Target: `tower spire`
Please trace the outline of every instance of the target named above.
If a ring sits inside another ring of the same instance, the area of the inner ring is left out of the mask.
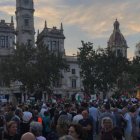
[[[63,25],[61,21],[61,27],[60,28],[63,33]]]
[[[13,17],[12,15],[11,18],[11,26],[14,26]]]
[[[45,19],[45,27],[43,28],[47,28],[47,21]]]
[[[114,23],[114,30],[119,31],[119,23],[117,19],[117,17]]]

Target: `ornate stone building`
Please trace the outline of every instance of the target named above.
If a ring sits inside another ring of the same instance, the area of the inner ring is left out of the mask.
[[[45,25],[43,30],[39,33],[39,30],[38,32],[37,39],[36,44],[37,42],[37,46],[39,46],[41,45],[45,47],[48,47],[51,52],[57,53],[61,53],[65,59],[66,59],[69,66],[69,71],[62,71],[62,77],[55,85],[53,89],[54,94],[59,95],[65,95],[68,97],[69,97],[73,94],[77,92],[81,91],[82,86],[80,76],[80,70],[77,61],[77,57],[75,56],[69,56],[65,55],[65,50],[64,43],[65,37],[63,31],[63,27],[62,22],[60,28],[61,29],[57,29],[57,27],[48,28],[47,26],[47,22],[45,20]]]
[[[36,43],[38,46],[43,45],[49,48],[49,50],[54,52],[57,53],[62,53],[63,55],[66,59],[69,65],[69,71],[62,71],[62,73],[63,77],[60,79],[59,83],[54,86],[53,89],[54,94],[59,95],[64,95],[68,97],[72,96],[71,95],[81,91],[81,89],[83,89],[82,81],[80,75],[80,69],[78,65],[77,58],[76,56],[67,56],[65,53],[65,47],[64,43],[65,37],[62,22],[59,29],[55,27],[49,28],[47,27],[47,23],[45,20],[45,25],[43,30],[39,33],[39,31],[38,31]],[[14,28],[13,18],[11,18],[11,23],[7,23],[6,24],[4,20],[1,20],[0,25],[0,56],[6,56],[10,54],[12,49],[14,48],[14,42],[15,42],[20,45],[22,44],[35,46],[35,42],[34,35],[35,37],[34,20],[34,5],[33,0],[16,0],[16,32]],[[116,20],[114,23],[114,29],[112,34],[109,39],[108,44],[108,46],[111,50],[115,52],[116,56],[122,56],[127,57],[127,44],[119,28],[119,22]],[[0,94],[11,93],[20,95],[20,99],[22,96],[22,101],[23,101],[29,97],[26,95],[24,96],[20,94],[20,92],[19,88],[22,83],[19,82],[19,81],[15,81],[17,82],[11,84],[11,88],[6,90],[3,93],[0,87]],[[44,101],[46,95],[46,94],[41,95]],[[16,35],[16,39],[15,41],[15,37]]]
[[[64,43],[65,38],[63,30],[63,26],[61,22],[60,29],[55,28],[57,27],[49,28],[47,27],[47,23],[45,20],[45,25],[43,30],[39,33],[39,31],[38,30],[37,38],[36,42],[37,46],[43,45],[48,47],[50,51],[63,54],[63,57],[65,57],[69,65],[69,71],[62,71],[63,78],[60,79],[58,84],[56,84],[53,88],[53,90],[54,94],[59,95],[65,95],[70,97],[73,94],[80,91],[82,87],[80,76],[80,70],[77,61],[77,57],[75,56],[66,56],[65,52]],[[15,42],[20,45],[24,44],[27,45],[31,45],[35,46],[35,42],[34,38],[35,34],[34,23],[34,5],[33,0],[16,0],[16,12],[15,10],[16,18],[16,31],[14,28],[13,18],[11,18],[11,23],[6,23],[3,19],[0,23],[0,55],[9,55],[10,51],[14,46],[13,42]],[[27,95],[21,95],[20,92],[19,88],[22,83],[17,81],[13,82],[15,83],[11,83],[11,88],[9,88],[3,92],[0,93],[4,94],[8,92],[5,91],[10,91],[7,93],[11,93],[8,95],[16,95],[16,97],[21,98],[22,98],[23,103],[28,97]],[[45,99],[46,94],[43,94],[41,97]],[[16,35],[16,39],[15,41],[15,37]]]
[[[17,44],[22,45],[20,44],[33,45],[34,47],[35,42],[34,37],[35,33],[34,26],[34,5],[33,0],[16,0],[16,24],[17,22],[16,31],[16,40]]]
[[[11,54],[13,47],[14,49],[15,37],[15,32],[13,20],[13,17],[11,17],[11,23],[6,23],[5,20],[1,20],[0,23],[0,56],[6,56]]]
[[[139,56],[140,58],[140,42],[136,44],[135,56]]]
[[[2,58],[11,55],[12,52],[14,48],[15,40],[15,31],[14,26],[13,17],[11,17],[11,21],[10,23],[6,23],[5,20],[1,20],[0,23],[0,62]],[[9,94],[11,93],[11,90],[8,86],[7,88],[7,83],[2,80],[1,75],[0,76],[0,97],[1,99],[3,95],[4,96],[8,98],[9,98]]]
[[[127,57],[127,47],[128,49],[127,43],[124,37],[119,28],[119,24],[120,25],[118,21],[117,22],[117,18],[116,21],[114,23],[114,28],[113,32],[110,37],[108,43],[109,50],[110,48],[115,54],[115,55],[119,57],[120,56]]]

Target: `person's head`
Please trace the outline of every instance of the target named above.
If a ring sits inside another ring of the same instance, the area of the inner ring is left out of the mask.
[[[71,124],[68,130],[68,134],[72,136],[77,140],[78,139],[82,139],[83,134],[83,130],[81,125],[79,124]]]
[[[30,132],[26,132],[28,133],[23,134],[21,138],[21,140],[36,140],[35,136],[31,133]]]
[[[70,110],[70,106],[71,108],[70,104],[65,104],[64,106],[64,110],[67,112],[71,111]]]
[[[60,115],[60,117],[58,119],[56,128],[57,130],[57,132],[59,136],[66,135],[68,132],[68,130],[70,122],[67,115]]]
[[[38,110],[34,110],[34,116],[38,116],[39,112],[38,114]]]
[[[28,111],[29,110],[29,106],[25,105],[24,107],[24,111]]]
[[[75,140],[72,136],[68,135],[65,135],[61,137],[60,136],[59,140]]]
[[[22,110],[20,109],[16,109],[15,111],[15,115],[20,116],[18,117],[22,118],[23,114]]]
[[[17,132],[17,123],[15,121],[11,121],[7,123],[7,130],[8,134],[12,136],[16,134]]]
[[[41,136],[42,134],[42,130],[43,128],[41,123],[33,121],[33,122],[30,123],[30,132],[31,132],[36,136]]]
[[[105,103],[104,107],[106,111],[109,110],[110,110],[110,104],[109,103]]]
[[[82,110],[82,115],[84,119],[88,118],[88,112],[89,111],[85,110],[83,112]]]
[[[77,110],[77,114],[81,114],[83,110],[82,108],[78,108]]]
[[[136,109],[133,105],[129,110],[131,113],[135,113]]]
[[[112,118],[106,117],[105,117],[102,122],[102,124],[103,128],[107,131],[109,131],[113,129],[113,123],[111,119]]]

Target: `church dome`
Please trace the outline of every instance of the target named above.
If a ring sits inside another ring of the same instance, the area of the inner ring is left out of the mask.
[[[109,48],[116,47],[126,47],[127,49],[127,44],[125,39],[121,32],[120,33],[119,25],[120,25],[118,21],[117,22],[117,18],[116,21],[114,23],[114,28],[113,32],[110,37],[108,42],[108,46]]]

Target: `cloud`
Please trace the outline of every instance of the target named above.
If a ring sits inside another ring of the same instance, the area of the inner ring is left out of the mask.
[[[15,15],[15,8],[11,6],[4,6],[0,7],[0,12],[3,12],[8,15]]]
[[[140,31],[140,21],[139,14],[140,4],[139,0],[132,0],[134,1],[126,0],[125,1],[119,0],[85,0],[34,0],[35,14],[35,30],[40,29],[40,32],[44,27],[44,21],[47,20],[47,23],[48,27],[57,26],[58,28],[60,27],[60,23],[63,22],[65,35],[67,38],[67,46],[68,44],[70,48],[71,47],[72,43],[69,42],[72,41],[74,46],[74,44],[78,45],[78,43],[73,41],[80,41],[83,38],[91,40],[94,40],[100,43],[103,39],[105,46],[113,30],[113,22],[115,21],[116,17],[120,23],[120,29],[125,38],[129,38],[131,40],[130,35],[134,40],[133,36],[137,35]],[[6,18],[6,20],[9,15],[14,15],[15,9],[15,0],[0,0],[0,8],[1,18]],[[76,29],[77,27],[79,34],[74,32],[76,31],[71,29],[73,28]],[[131,42],[128,41],[130,44],[131,46]],[[72,39],[77,38],[76,40]],[[69,28],[68,30],[65,28]],[[99,45],[101,44],[96,44]]]
[[[139,15],[136,11],[138,11],[136,9],[140,6],[139,2],[135,1],[133,3],[128,1],[121,1],[115,2],[107,1],[106,4],[103,0],[102,2],[92,1],[88,0],[89,4],[87,8],[87,6],[83,0],[79,1],[81,2],[70,0],[66,1],[60,0],[49,1],[42,0],[40,3],[42,7],[43,8],[37,9],[36,10],[36,16],[42,17],[42,20],[47,19],[50,25],[59,25],[61,21],[65,24],[67,25],[76,26],[85,32],[89,37],[96,34],[95,38],[106,37],[108,36],[109,31],[111,35],[113,28],[113,23],[116,17],[120,22],[122,30],[123,28],[123,33],[126,35],[132,34],[136,32],[139,32],[140,29],[137,23],[133,24],[132,23],[132,19],[136,16],[138,20]],[[132,10],[133,10],[132,5],[138,5],[136,6],[138,7],[135,6],[135,10],[133,13]],[[129,13],[129,18],[128,16]]]

